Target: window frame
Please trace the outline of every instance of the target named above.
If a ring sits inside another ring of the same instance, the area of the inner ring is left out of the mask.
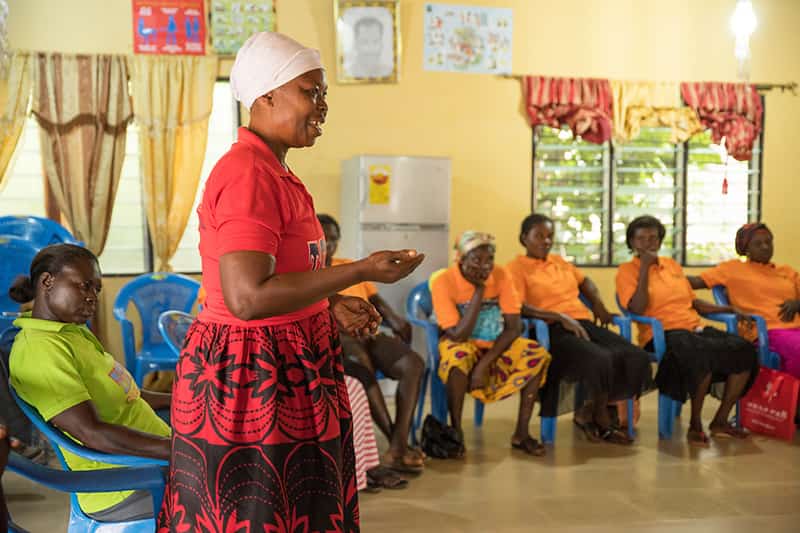
[[[676,211],[673,224],[676,229],[673,247],[679,246],[678,253],[672,256],[682,267],[693,268],[705,268],[714,266],[714,263],[699,263],[687,264],[688,242],[688,207],[689,165],[690,149],[688,140],[679,144],[675,144],[676,166],[680,176],[676,181]],[[614,233],[613,226],[616,203],[617,176],[616,169],[616,146],[613,140],[608,140],[608,161],[604,163],[603,192],[603,201],[599,208],[603,209],[603,232],[601,243],[603,261],[599,263],[575,263],[582,268],[618,268],[619,264],[614,264]],[[757,188],[757,199],[755,209],[755,220],[760,220],[763,213],[763,179],[764,143],[766,119],[766,108],[764,95],[760,95],[762,106],[762,127],[755,144],[758,149],[758,157],[755,163],[752,158],[748,163],[748,215],[750,211],[750,190],[754,184]],[[539,192],[536,174],[538,129],[544,126],[538,125],[532,128],[531,189],[531,211],[536,212],[538,191]],[[755,175],[756,183],[751,183],[753,171],[757,171]],[[677,156],[681,156],[681,161],[677,161]]]
[[[112,278],[135,277],[146,274],[155,272],[155,258],[150,235],[144,203],[142,203],[142,216],[144,219],[144,263],[147,270],[139,273],[103,273],[104,277]],[[241,105],[234,100],[235,106],[235,114],[236,124],[234,129],[238,129],[242,124],[242,120]],[[203,271],[190,271],[176,270],[175,273],[191,276],[196,275],[201,275]],[[230,83],[230,78],[226,76],[219,76],[214,81],[215,84],[219,82],[226,82]]]

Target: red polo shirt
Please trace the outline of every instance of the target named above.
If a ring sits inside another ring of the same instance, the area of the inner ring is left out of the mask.
[[[276,274],[317,270],[325,265],[325,243],[323,231],[316,217],[312,198],[303,184],[292,172],[285,169],[265,143],[255,134],[242,126],[238,131],[238,140],[217,163],[208,178],[198,211],[200,239],[199,249],[202,261],[203,285],[207,293],[205,305],[198,318],[205,321],[250,326],[278,325],[304,319],[326,309],[329,301],[324,300],[296,312],[260,320],[243,321],[235,317],[225,305],[220,281],[219,258],[224,254],[237,251],[255,251],[273,255],[276,259]]]

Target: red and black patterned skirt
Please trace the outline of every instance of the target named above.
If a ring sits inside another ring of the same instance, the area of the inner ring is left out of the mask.
[[[339,338],[332,316],[326,311],[301,321],[274,327],[243,327],[196,321],[189,330],[178,366],[171,411],[173,435],[168,485],[158,523],[158,532],[358,532],[359,520],[351,414],[344,378]]]

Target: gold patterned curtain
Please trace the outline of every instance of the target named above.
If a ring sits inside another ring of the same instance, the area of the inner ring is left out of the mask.
[[[125,153],[126,131],[132,116],[131,104],[128,89],[128,69],[125,57],[108,55],[64,55],[57,53],[40,53],[35,56],[32,110],[39,125],[42,158],[45,174],[58,206],[76,236],[97,256],[104,250]]]
[[[678,82],[624,81],[611,80],[611,87],[613,98],[613,110],[614,138],[619,142],[626,142],[636,138],[643,127],[666,127],[671,129],[671,143],[681,143],[705,129],[694,109],[682,106],[680,88]]]
[[[21,135],[27,114],[30,99],[32,75],[30,54],[17,51],[10,56],[7,69],[3,70],[0,80],[0,191],[5,184],[6,177],[10,169],[10,163]]]
[[[198,185],[206,148],[208,124],[213,98],[213,87],[217,73],[217,56],[161,56],[137,55],[130,59],[133,71],[132,84],[135,118],[139,128],[142,172],[148,225],[159,271],[171,271],[169,261],[175,253],[190,216]]]

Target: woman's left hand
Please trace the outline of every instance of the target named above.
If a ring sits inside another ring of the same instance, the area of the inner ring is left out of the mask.
[[[755,321],[752,316],[752,315],[742,310],[732,306],[733,311],[736,316],[738,321],[744,323],[747,327],[751,327],[755,325]]]
[[[779,316],[782,322],[792,322],[796,314],[800,312],[800,300],[785,300],[779,309]]]
[[[474,366],[470,376],[470,384],[469,389],[470,391],[483,389],[487,385],[488,379],[488,374],[489,364],[484,364],[480,361]]]
[[[605,327],[613,321],[613,319],[616,315],[608,311],[606,307],[602,303],[598,303],[592,309],[596,324],[598,321],[601,326]]]
[[[381,322],[381,316],[372,304],[358,297],[342,296],[335,300],[332,305],[331,310],[341,330],[347,334],[359,338],[375,335]]]

